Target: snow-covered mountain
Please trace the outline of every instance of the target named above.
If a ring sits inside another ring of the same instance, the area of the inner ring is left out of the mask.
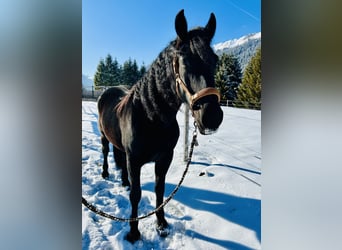
[[[89,77],[83,74],[82,75],[82,87],[87,89],[92,87],[93,85],[93,80]]]
[[[237,58],[240,64],[242,71],[244,70],[251,58],[259,47],[261,46],[261,32],[257,32],[257,33],[250,34],[243,36],[242,37],[230,40],[213,45],[214,50],[218,55],[222,55],[223,53],[230,54],[231,54]]]
[[[215,51],[219,51],[233,48],[235,47],[244,45],[244,44],[249,42],[251,40],[256,40],[254,39],[260,40],[261,38],[261,32],[257,32],[259,33],[255,33],[244,36],[240,38],[230,40],[220,43],[213,45]]]

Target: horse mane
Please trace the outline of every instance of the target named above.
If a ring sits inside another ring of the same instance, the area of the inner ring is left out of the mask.
[[[117,104],[115,108],[118,115],[122,115],[125,106],[129,103],[134,105],[137,104],[142,107],[149,120],[165,122],[170,120],[169,118],[174,116],[177,112],[181,103],[177,96],[175,87],[171,84],[175,82],[175,77],[172,66],[173,60],[177,53],[183,54],[187,54],[187,51],[190,50],[205,62],[216,64],[214,51],[206,51],[207,43],[208,43],[205,30],[202,28],[196,28],[189,31],[189,36],[190,44],[180,46],[181,42],[178,37],[174,40],[170,42],[168,46],[161,51],[156,59],[152,63],[147,71],[138,82],[134,84],[127,95],[123,97],[121,101]]]
[[[217,57],[213,50],[210,50],[206,49],[211,42],[206,30],[200,26],[189,31],[189,40],[190,42],[189,47],[193,54],[198,56],[202,61],[203,62],[208,65],[216,65]]]
[[[168,122],[170,117],[177,113],[181,102],[176,96],[175,87],[171,86],[174,81],[174,74],[172,64],[176,48],[175,47],[175,41],[172,41],[165,49],[160,52],[158,56],[153,62],[147,71],[131,88],[128,94],[117,104],[115,108],[118,115],[122,115],[127,105],[131,105],[142,108],[149,120],[154,121]]]

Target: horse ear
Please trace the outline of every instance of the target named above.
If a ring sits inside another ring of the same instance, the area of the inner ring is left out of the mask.
[[[205,28],[206,28],[207,31],[209,35],[210,40],[212,39],[215,33],[216,29],[216,18],[214,14],[212,12],[209,19],[209,20]]]
[[[175,29],[177,34],[179,38],[183,41],[187,39],[187,32],[188,34],[187,27],[187,23],[186,19],[184,15],[184,9],[183,9],[176,15],[175,24]]]

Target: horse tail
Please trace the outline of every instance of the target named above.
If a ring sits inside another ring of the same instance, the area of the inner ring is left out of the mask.
[[[115,106],[115,110],[116,110],[118,116],[121,116],[124,108],[127,104],[131,98],[131,96],[132,95],[128,94],[127,95],[123,97],[119,103]]]

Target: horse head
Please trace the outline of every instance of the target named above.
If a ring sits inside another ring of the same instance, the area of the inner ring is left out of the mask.
[[[223,112],[220,106],[220,93],[215,87],[214,75],[218,58],[210,46],[211,41],[215,33],[216,27],[216,20],[215,15],[211,13],[209,20],[205,27],[199,27],[188,31],[187,24],[184,14],[184,9],[177,14],[175,21],[175,27],[177,35],[176,50],[173,62],[173,70],[175,74],[176,82],[176,90],[177,94],[182,100],[188,104],[201,134],[209,134],[215,132],[220,125],[223,119]]]

